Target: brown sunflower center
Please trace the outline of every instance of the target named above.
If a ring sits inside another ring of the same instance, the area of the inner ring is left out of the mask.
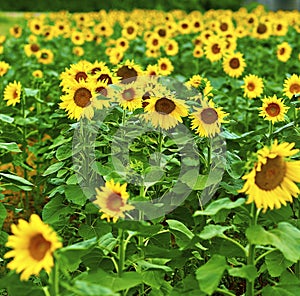
[[[269,103],[266,109],[266,113],[267,112],[269,116],[274,117],[278,115],[279,113],[280,115],[280,106],[278,104],[274,103],[270,103],[270,105]]]
[[[160,66],[161,70],[167,70],[168,67],[166,63],[162,63]]]
[[[132,34],[134,32],[134,28],[133,27],[129,27],[128,26],[127,31],[128,34]]]
[[[30,47],[30,48],[32,52],[36,52],[39,51],[39,46],[36,44],[32,44]]]
[[[92,97],[91,91],[86,88],[83,87],[76,90],[74,96],[74,101],[76,105],[83,108],[86,107],[91,104],[90,98]]]
[[[279,53],[279,55],[283,55],[285,52],[285,48],[280,48]]]
[[[99,87],[97,87],[95,91],[101,95],[106,97],[108,93],[106,88],[101,86]]]
[[[101,69],[100,67],[96,67],[91,70],[91,74],[93,75],[97,74],[95,73],[102,70]]]
[[[253,82],[249,82],[247,85],[247,89],[250,91],[254,91],[255,87],[255,84]]]
[[[291,84],[289,89],[291,93],[300,93],[300,85],[298,83],[294,83],[292,84]]]
[[[278,30],[276,31],[281,31],[282,29],[282,25],[280,24],[278,24],[276,28]]]
[[[196,28],[199,28],[200,26],[200,24],[197,20],[194,24],[195,29]]]
[[[40,26],[37,24],[33,27],[37,30],[40,30]]]
[[[106,82],[108,83],[106,84],[112,84],[112,80],[110,76],[107,74],[101,74],[97,79],[97,81]]]
[[[201,120],[206,124],[211,124],[217,121],[218,119],[218,115],[215,109],[213,108],[206,108],[201,112],[200,117],[201,115]]]
[[[240,62],[238,58],[232,58],[229,63],[229,64],[232,69],[236,69],[240,67]]]
[[[44,52],[44,53],[41,54],[41,58],[43,59],[47,59],[48,58],[48,54]]]
[[[29,252],[32,258],[38,261],[41,261],[45,256],[51,247],[51,243],[44,238],[42,234],[37,234],[30,239],[29,244]]]
[[[188,28],[188,24],[184,23],[180,26],[184,29],[187,29]]]
[[[114,211],[120,211],[120,209],[123,205],[124,207],[124,202],[120,194],[118,193],[112,192],[107,199],[106,205],[109,210]]]
[[[129,88],[131,89],[124,90],[122,94],[122,98],[127,101],[131,101],[133,100],[135,96],[135,92],[133,88]]]
[[[81,79],[83,79],[85,82],[87,78],[88,77],[86,73],[84,72],[79,72],[75,75],[75,79],[78,83],[80,80]]]
[[[214,44],[212,47],[212,51],[215,55],[216,54],[220,53],[220,49],[221,50],[218,44]]]
[[[163,115],[167,115],[174,111],[176,107],[175,103],[171,100],[165,97],[162,98],[156,101],[155,106],[155,110],[159,113]]]
[[[119,69],[118,70],[116,74],[118,74],[116,75],[122,78],[122,80],[126,80],[126,82],[122,81],[124,83],[128,83],[136,80],[136,78],[137,74],[138,74],[136,70],[127,66],[123,66]]]
[[[256,172],[255,180],[255,183],[260,189],[268,191],[274,189],[281,184],[285,176],[286,170],[286,165],[282,157],[278,156],[272,159],[267,157],[267,161],[266,164],[262,165],[261,170],[262,171]]]
[[[264,34],[267,30],[267,26],[264,24],[260,23],[257,28],[257,33],[262,34]]]
[[[142,105],[142,107],[144,108],[150,103],[146,101],[149,99],[150,99],[150,94],[151,93],[147,92],[142,96],[142,102],[143,100]]]
[[[228,28],[228,24],[224,23],[223,22],[220,26],[220,30],[222,31],[226,31]]]
[[[14,90],[13,95],[13,99],[15,99],[19,97],[17,90]]]
[[[158,34],[160,35],[158,36],[165,37],[166,35],[166,30],[164,29],[159,29]]]
[[[158,45],[159,42],[158,39],[153,39],[152,43],[154,46]]]

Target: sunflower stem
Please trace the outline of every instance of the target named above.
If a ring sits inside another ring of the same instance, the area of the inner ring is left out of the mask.
[[[121,277],[123,273],[124,268],[125,254],[124,237],[124,231],[123,229],[119,229],[119,242],[118,255],[119,259],[118,264],[118,276]]]
[[[60,258],[54,258],[55,260],[54,266],[50,274],[50,295],[53,296],[59,296],[59,263],[58,265],[59,260],[58,259]]]
[[[144,258],[144,253],[143,249],[144,243],[144,237],[141,235],[139,235],[138,238],[138,245],[140,249],[140,252],[141,258]],[[145,196],[145,190],[144,185],[143,183],[140,187],[140,197],[144,198]],[[144,283],[142,283],[139,290],[140,290],[139,295],[144,295],[145,288],[144,287]],[[142,221],[144,218],[144,213],[145,212],[141,211],[139,213],[139,221]]]
[[[269,121],[269,126],[268,137],[268,141],[270,145],[271,143],[273,134],[274,126],[272,122],[273,121]]]
[[[251,99],[247,98],[246,110],[246,114],[245,121],[246,132],[248,132],[249,128],[249,117],[250,109],[249,111],[250,107],[250,100]]]
[[[251,244],[250,242],[249,246],[247,260],[247,265],[250,265],[255,266],[255,244]],[[256,211],[256,208],[254,203],[252,203],[251,207],[251,211],[250,218],[251,216],[250,222],[250,226],[253,226],[257,224],[258,214],[259,216],[259,211]],[[254,286],[255,280],[251,281],[248,278],[246,281],[246,296],[254,296]]]

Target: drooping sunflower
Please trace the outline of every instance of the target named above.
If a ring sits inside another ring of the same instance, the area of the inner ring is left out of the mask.
[[[0,77],[1,77],[6,74],[10,67],[11,66],[7,63],[3,61],[0,61]]]
[[[286,42],[282,42],[282,43],[277,45],[277,52],[276,50],[277,59],[282,62],[287,62],[291,56],[292,50],[291,46]]]
[[[284,82],[284,93],[287,97],[291,99],[294,96],[292,95],[300,94],[300,76],[295,74],[294,74],[290,77],[285,79]]]
[[[84,117],[89,119],[93,118],[94,114],[94,107],[100,109],[103,107],[102,102],[96,99],[97,95],[94,83],[85,81],[81,79],[79,82],[75,81],[73,83],[67,91],[67,94],[63,95],[60,97],[63,102],[59,103],[60,108],[66,110],[68,113],[69,118],[79,120]]]
[[[38,60],[39,63],[46,64],[51,64],[53,62],[54,56],[53,52],[49,49],[42,49],[38,52],[37,56]]]
[[[300,149],[293,149],[295,143],[288,143],[286,142],[278,144],[277,139],[270,147],[265,146],[257,152],[257,161],[250,173],[247,174],[242,177],[246,181],[243,187],[239,192],[242,193],[246,193],[248,197],[247,203],[255,202],[257,208],[262,208],[265,213],[269,207],[272,211],[275,207],[277,209],[288,202],[293,202],[293,197],[299,196],[300,190],[294,182],[300,182],[300,161],[289,161],[285,158],[295,155]]]
[[[277,98],[277,97],[278,96],[274,95],[271,97],[265,97],[262,101],[262,107],[259,108],[260,112],[259,115],[265,118],[265,120],[272,121],[272,124],[279,121],[284,121],[284,116],[289,108],[290,107],[285,106],[281,98]]]
[[[31,275],[38,275],[43,268],[49,274],[54,264],[53,253],[58,249],[62,247],[62,245],[56,233],[47,224],[43,223],[38,215],[32,214],[29,222],[28,222],[20,218],[18,225],[12,224],[11,229],[13,234],[9,236],[6,246],[14,249],[9,251],[4,255],[4,258],[13,258],[13,260],[8,263],[7,267],[12,270],[16,270],[17,273],[21,273],[20,280],[28,280]]]
[[[10,83],[5,87],[4,92],[4,96],[3,98],[6,102],[7,100],[7,106],[11,105],[14,106],[18,103],[20,103],[21,93],[21,91],[22,87],[20,82],[15,81]]]
[[[186,105],[183,100],[178,99],[171,93],[165,95],[155,96],[151,93],[148,100],[147,99],[147,104],[144,109],[147,113],[142,116],[147,122],[151,122],[154,127],[159,127],[167,130],[171,128],[177,126],[178,122],[182,122],[182,117],[188,116],[188,110]],[[157,95],[159,95],[159,91],[157,91]]]
[[[214,102],[206,98],[202,99],[200,97],[201,108],[195,108],[196,112],[192,113],[189,117],[192,119],[191,124],[191,128],[198,134],[202,137],[207,137],[211,138],[220,133],[221,129],[221,123],[225,122],[224,118],[228,115],[226,112],[222,111],[222,107],[215,108]]]
[[[106,181],[105,186],[101,186],[100,189],[96,188],[96,200],[92,202],[99,206],[100,210],[103,214],[102,213],[101,219],[107,219],[109,222],[111,218],[114,223],[120,218],[125,218],[125,212],[135,209],[133,208],[135,207],[127,203],[130,194],[126,191],[127,183],[125,183],[122,185],[118,182],[115,183],[113,179],[109,181]]]
[[[221,59],[224,53],[226,47],[226,43],[224,39],[213,35],[205,42],[204,50],[206,58],[212,62],[213,62],[217,61]]]
[[[239,52],[235,53],[229,53],[223,60],[223,71],[231,77],[237,77],[241,76],[246,66],[246,64],[242,53]]]
[[[170,60],[171,59],[165,58],[160,58],[157,63],[159,70],[159,74],[165,76],[170,75],[174,69],[174,68]]]
[[[243,96],[252,99],[260,96],[263,92],[264,87],[262,78],[252,74],[249,74],[243,78],[244,83],[245,84],[240,87],[244,89],[244,93]]]

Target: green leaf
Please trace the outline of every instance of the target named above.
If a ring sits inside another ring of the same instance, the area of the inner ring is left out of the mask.
[[[208,294],[208,295],[212,295],[213,293],[217,288],[219,284],[223,274],[227,267],[225,257],[218,255],[213,255],[209,261],[204,265],[197,269],[196,273],[196,277],[198,281],[201,292],[202,291]]]
[[[66,185],[65,188],[65,194],[66,198],[68,201],[80,206],[83,206],[87,200],[87,198],[81,189],[79,185]]]
[[[250,243],[254,244],[265,245],[270,245],[274,246],[281,251],[285,258],[293,262],[297,262],[300,258],[300,230],[290,224],[286,222],[280,222],[277,228],[267,231],[261,226],[257,225],[256,226],[252,226],[246,230],[246,235]]]
[[[265,257],[265,261],[269,274],[273,277],[279,277],[282,273],[282,272],[286,270],[286,268],[291,266],[293,263],[285,258],[281,252],[277,251],[273,251],[273,252],[269,254]]]
[[[262,296],[297,296],[300,294],[295,294],[288,291],[284,288],[282,288],[274,286],[266,286],[268,287],[264,287],[262,291]]]
[[[113,250],[117,243],[117,239],[113,237],[112,233],[108,233],[104,235],[103,235],[100,239],[98,243],[99,248],[103,250],[103,252],[105,255],[109,254],[109,252]]]
[[[32,96],[34,97],[38,94],[39,90],[39,89],[24,88],[24,89],[26,96]]]
[[[5,173],[0,173],[0,176],[3,176],[5,178],[19,182],[26,185],[33,186],[35,185],[33,184],[27,180],[19,176],[11,174]]]
[[[229,268],[228,271],[229,275],[233,276],[234,277],[238,277],[247,279],[251,282],[252,282],[257,278],[258,274],[256,269],[254,265],[244,265],[246,266],[235,268]]]
[[[0,114],[0,120],[7,123],[12,123],[14,120],[14,118],[4,114]]]
[[[7,215],[7,213],[6,209],[2,203],[0,203],[0,228],[1,228],[5,219]]]
[[[61,161],[71,157],[72,155],[72,146],[68,143],[63,145],[58,148],[55,155],[58,160]]]
[[[6,150],[10,152],[22,152],[18,146],[15,142],[10,142],[12,143],[0,143],[0,149],[2,149]]]
[[[86,281],[78,280],[71,286],[69,291],[76,293],[71,295],[82,296],[100,296],[98,295],[105,296],[119,296],[119,293],[115,293],[110,289],[102,285],[97,284]]]
[[[164,281],[164,277],[165,273],[163,271],[157,270],[149,270],[147,271],[143,271],[142,274],[142,279],[145,284],[150,286],[151,287],[155,287],[153,288],[159,289]]]
[[[183,174],[183,175],[180,180],[194,190],[203,190],[205,187],[207,182],[208,176],[209,175],[201,175],[195,170],[190,170]]]
[[[221,198],[223,199],[216,200],[209,204],[205,210],[197,211],[194,214],[194,216],[204,215],[208,215],[212,216],[219,212],[220,210],[225,209],[231,209],[239,207],[245,203],[245,199],[244,198],[240,198],[234,202],[232,201],[228,198]]]
[[[43,176],[46,176],[58,171],[59,170],[64,166],[64,162],[57,162],[49,166],[43,174]]]
[[[8,237],[8,234],[6,232],[2,231],[0,231],[0,245],[4,245],[7,241]]]
[[[171,269],[170,267],[165,265],[167,262],[171,260],[172,259],[156,258],[152,258],[148,260],[150,261],[140,260],[139,260],[135,263],[139,266],[144,270],[156,269],[165,271],[166,272],[172,271],[172,267]]]
[[[233,227],[231,226],[227,226],[215,225],[211,224],[206,226],[205,226],[203,230],[199,235],[200,238],[206,240],[210,239],[217,236],[221,236],[222,237],[224,232]]]

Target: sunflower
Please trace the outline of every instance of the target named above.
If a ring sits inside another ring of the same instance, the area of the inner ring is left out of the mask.
[[[285,79],[284,82],[284,93],[287,97],[291,99],[295,94],[300,94],[300,76],[294,74],[290,77]]]
[[[93,203],[99,206],[100,210],[103,214],[102,213],[101,220],[106,218],[109,222],[111,218],[114,223],[120,218],[124,218],[125,216],[124,212],[129,211],[134,209],[134,206],[127,204],[127,199],[128,201],[129,195],[127,191],[126,192],[127,183],[122,184],[121,186],[119,182],[115,183],[113,179],[109,181],[106,181],[105,186],[101,186],[100,189],[96,188],[96,199]]]
[[[139,28],[137,24],[131,21],[127,21],[123,26],[122,33],[122,37],[123,37],[129,40],[132,40],[136,38],[138,31]]]
[[[226,47],[226,43],[224,39],[217,36],[211,36],[205,43],[204,50],[206,58],[212,62],[213,62],[217,61],[221,59],[224,53]]]
[[[278,144],[277,140],[269,147],[265,146],[256,153],[257,157],[257,161],[250,173],[247,174],[242,177],[246,181],[243,187],[239,192],[242,193],[246,193],[248,197],[247,203],[255,202],[257,208],[262,208],[265,213],[269,207],[272,211],[274,207],[278,209],[282,205],[286,205],[287,201],[291,202],[293,201],[292,197],[298,197],[300,190],[294,182],[300,182],[300,161],[287,161],[286,157],[295,155],[300,149],[293,149],[295,143],[288,143],[286,142]]]
[[[273,20],[273,35],[278,36],[285,36],[287,34],[289,26],[287,21],[283,19]]]
[[[7,72],[9,70],[10,66],[9,64],[3,61],[0,61],[0,77],[4,76]]]
[[[34,55],[36,56],[38,55],[40,50],[40,46],[36,43],[29,43],[31,44],[26,44],[24,45],[24,49],[26,56],[30,57],[30,56]]]
[[[15,25],[9,29],[9,31],[10,35],[16,38],[20,38],[22,34],[22,27],[16,24],[17,25]]]
[[[220,133],[221,129],[221,123],[225,122],[224,117],[229,115],[223,111],[221,107],[216,108],[211,100],[205,99],[207,98],[201,99],[200,97],[201,108],[195,108],[196,112],[192,113],[189,117],[192,119],[191,124],[191,128],[198,134],[202,137],[214,137],[215,135]]]
[[[74,45],[78,45],[79,46],[84,44],[85,40],[84,34],[82,32],[78,31],[73,31],[71,34],[71,40]]]
[[[93,75],[97,74],[97,72],[105,70],[108,70],[108,67],[107,67],[105,62],[100,61],[100,62],[96,60],[97,61],[93,62],[90,72]]]
[[[12,224],[11,229],[13,234],[9,236],[6,246],[12,248],[13,250],[7,252],[4,256],[4,258],[12,258],[14,259],[7,264],[8,269],[15,270],[17,273],[21,273],[21,280],[28,280],[31,275],[38,275],[43,268],[49,274],[54,264],[53,255],[54,251],[62,247],[62,243],[60,242],[56,233],[48,225],[43,223],[38,215],[32,213],[29,223],[22,219],[20,219],[18,225]]]
[[[213,95],[212,91],[213,89],[212,85],[211,87],[211,82],[206,78],[199,75],[194,75],[184,84],[188,87],[193,87],[200,90],[202,94],[206,97],[214,96]]]
[[[84,55],[84,50],[83,48],[79,46],[75,46],[74,48],[73,46],[72,52],[73,54],[80,57]]]
[[[277,45],[277,52],[276,50],[277,59],[282,62],[287,62],[291,56],[292,50],[291,46],[286,42],[282,42],[282,43]]]
[[[187,107],[183,101],[179,99],[175,98],[174,94],[168,93],[164,94],[157,89],[154,93],[158,96],[153,96],[153,93],[151,93],[147,102],[148,103],[145,107],[146,114],[143,114],[143,118],[148,122],[152,123],[155,128],[160,127],[167,130],[171,128],[177,126],[178,122],[182,122],[182,117],[188,116],[188,111]]]
[[[79,82],[75,81],[70,87],[67,91],[67,94],[63,95],[60,97],[62,101],[59,105],[61,109],[65,109],[68,113],[69,118],[79,120],[83,117],[90,119],[94,116],[94,107],[101,110],[103,106],[102,101],[96,99],[97,94],[96,92],[94,83],[85,81],[81,79]]]
[[[237,77],[241,76],[243,72],[246,65],[245,61],[243,57],[243,54],[239,52],[235,53],[229,53],[223,60],[223,71],[231,77]]]
[[[252,33],[253,36],[259,39],[267,39],[271,36],[272,32],[272,28],[270,22],[259,22],[255,28],[254,29]]]
[[[125,52],[129,47],[129,42],[126,38],[122,37],[121,37],[117,39],[116,42],[116,48],[122,51],[123,52]]]
[[[7,106],[11,105],[15,107],[16,103],[20,103],[21,93],[21,89],[22,87],[20,82],[18,82],[14,81],[12,84],[12,82],[7,85],[4,90],[4,97],[3,99],[7,101]]]
[[[117,76],[121,78],[121,83],[129,83],[136,80],[137,78],[137,76],[141,75],[143,71],[142,70],[140,66],[134,63],[134,61],[126,60],[126,61],[117,67],[114,71],[114,72]]]
[[[146,43],[146,47],[149,49],[159,50],[162,45],[163,45],[163,41],[161,37],[156,33],[152,33],[149,38],[148,38]]]
[[[264,87],[262,78],[252,74],[249,74],[243,78],[244,83],[245,84],[240,87],[244,89],[244,97],[247,97],[251,99],[258,97],[263,93],[263,89]]]
[[[43,33],[44,29],[44,25],[43,20],[36,18],[34,18],[28,22],[28,25],[31,32],[36,35],[41,35]]]
[[[171,62],[168,58],[160,58],[157,63],[157,64],[159,68],[159,74],[165,76],[171,74],[174,69],[174,68]]]
[[[32,72],[33,77],[38,78],[43,78],[43,72],[40,70],[36,70]]]
[[[40,63],[45,64],[49,64],[53,62],[54,56],[53,52],[49,49],[42,49],[38,52],[37,56],[39,64]]]
[[[273,124],[278,121],[284,121],[284,116],[289,108],[290,107],[285,106],[281,98],[277,98],[277,96],[273,94],[273,97],[265,97],[262,101],[262,107],[259,108],[260,111],[259,116],[263,117],[267,120],[272,121],[272,125]]]
[[[148,76],[158,76],[160,72],[158,65],[154,65],[148,64],[144,74]]]

